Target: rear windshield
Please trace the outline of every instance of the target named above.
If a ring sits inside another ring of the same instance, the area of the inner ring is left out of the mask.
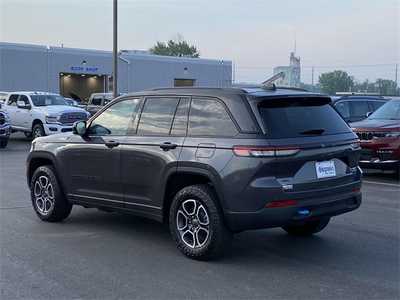
[[[299,99],[269,99],[259,102],[258,107],[267,135],[271,138],[289,138],[311,136],[328,135],[344,133],[350,132],[351,130],[346,123],[338,114],[334,108],[329,103],[326,99],[320,98],[313,99],[307,98]]]

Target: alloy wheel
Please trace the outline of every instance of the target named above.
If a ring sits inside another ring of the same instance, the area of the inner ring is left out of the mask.
[[[189,199],[182,202],[177,212],[176,217],[176,226],[182,240],[187,246],[193,249],[200,248],[204,246],[207,242],[209,238],[210,232],[210,223],[208,214],[206,209],[200,201],[192,199]]]
[[[46,215],[53,209],[54,205],[54,190],[52,185],[48,177],[44,176],[39,176],[35,182],[34,187],[34,199],[38,212],[43,215]]]
[[[40,128],[38,127],[37,126],[34,130],[33,135],[34,138],[37,138],[43,136],[43,135]]]

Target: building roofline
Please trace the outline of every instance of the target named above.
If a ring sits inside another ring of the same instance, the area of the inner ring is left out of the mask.
[[[120,56],[125,58],[130,59],[138,58],[146,60],[153,60],[166,61],[188,63],[199,63],[203,64],[206,63],[216,65],[221,65],[232,66],[232,61],[228,60],[220,59],[198,58],[168,56],[166,56],[143,53],[128,50],[125,52],[121,52]],[[61,53],[76,53],[84,55],[94,55],[111,56],[113,51],[104,50],[92,49],[74,48],[70,47],[50,46],[33,44],[18,43],[0,42],[0,48],[28,49],[48,51],[52,52]]]

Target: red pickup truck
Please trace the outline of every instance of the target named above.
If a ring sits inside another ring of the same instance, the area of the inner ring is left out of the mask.
[[[359,122],[351,123],[350,125],[359,137],[362,150],[360,162],[360,167],[369,169],[391,170],[396,171],[400,179],[400,99],[399,99],[389,101],[364,120]]]

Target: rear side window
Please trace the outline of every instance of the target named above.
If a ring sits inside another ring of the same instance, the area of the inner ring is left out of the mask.
[[[370,101],[370,106],[371,104],[374,111],[381,107],[381,106],[386,103],[382,101]]]
[[[343,118],[349,118],[350,116],[350,112],[349,105],[348,101],[341,101],[343,102],[338,102],[335,106],[335,107],[339,113],[340,113]]]
[[[169,135],[171,128],[172,123],[179,99],[180,98],[147,98],[143,108],[139,123],[137,134],[141,135]]]
[[[212,99],[198,99],[194,98],[191,105],[189,119],[189,130],[188,135],[195,136],[234,136],[238,133],[236,128],[233,122],[225,108],[223,104],[216,100]]]
[[[92,105],[101,106],[102,104],[102,102],[103,98],[101,97],[94,97],[92,100]]]
[[[369,106],[367,101],[352,101],[354,102],[350,102],[352,113],[353,116],[365,116],[366,118],[366,115],[370,110]]]
[[[346,122],[342,119],[331,105],[325,100],[302,98],[298,100],[268,99],[259,103],[258,108],[266,133],[269,138],[289,138],[346,133],[351,131]]]

